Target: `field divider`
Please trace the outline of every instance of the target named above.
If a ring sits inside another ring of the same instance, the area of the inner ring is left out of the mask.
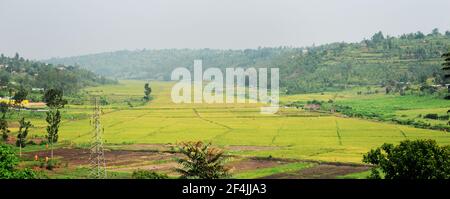
[[[224,124],[222,124],[218,122],[211,120],[207,120],[209,119],[204,118],[201,116],[200,115],[194,107],[193,109],[192,109],[198,118],[207,122],[223,127],[229,129],[229,130],[233,130],[234,129]]]
[[[338,137],[339,145],[343,146],[342,145],[342,142],[340,133],[340,129],[337,121],[335,118],[336,129],[337,137]]]
[[[405,139],[407,139],[408,138],[406,134],[403,130],[398,127],[396,127],[400,132]]]

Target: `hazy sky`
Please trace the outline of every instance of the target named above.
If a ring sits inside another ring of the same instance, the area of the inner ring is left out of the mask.
[[[199,48],[214,48],[233,49],[282,46],[294,46],[298,47],[340,41],[358,41],[364,38],[369,38],[375,32],[379,30],[390,35],[396,35],[419,30],[428,33],[437,26],[442,32],[450,29],[450,0],[270,0],[96,0],[0,0],[0,52],[10,56],[17,52],[27,58],[40,59],[55,57],[72,56],[93,53],[126,49]]]

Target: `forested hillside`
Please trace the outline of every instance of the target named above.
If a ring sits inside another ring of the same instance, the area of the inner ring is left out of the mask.
[[[8,93],[16,91],[20,89],[30,90],[35,89],[41,89],[56,88],[64,90],[65,93],[69,94],[77,92],[81,88],[88,86],[92,86],[100,84],[113,83],[114,81],[99,76],[85,69],[76,66],[54,65],[28,60],[21,57],[17,54],[11,58],[0,54],[0,86],[1,88],[0,93],[2,97],[8,95]]]
[[[376,33],[369,39],[365,39],[356,43],[347,43],[341,42],[303,48],[290,48],[286,47],[237,50],[189,49],[145,50],[111,52],[74,57],[50,59],[46,62],[57,64],[79,65],[99,74],[122,79],[169,79],[171,71],[177,67],[192,67],[194,59],[203,59],[203,67],[276,67],[280,68],[281,85],[286,93],[293,93],[316,92],[330,90],[337,90],[353,86],[393,84],[397,82],[408,83],[423,83],[430,80],[434,84],[442,84],[441,55],[450,49],[450,32],[441,33],[436,29],[429,34],[425,34],[420,32],[407,34],[396,37],[386,36],[381,32]]]

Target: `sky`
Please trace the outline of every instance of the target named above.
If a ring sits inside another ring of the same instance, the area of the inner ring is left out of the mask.
[[[249,48],[286,46],[297,47],[309,46],[341,41],[354,42],[370,37],[378,31],[394,36],[406,33],[420,31],[428,34],[434,27],[443,32],[450,29],[450,0],[444,0],[69,0],[0,0],[0,53],[11,56],[18,52],[21,56],[31,59],[45,59],[53,57],[64,57],[120,50],[182,48],[244,49]]]

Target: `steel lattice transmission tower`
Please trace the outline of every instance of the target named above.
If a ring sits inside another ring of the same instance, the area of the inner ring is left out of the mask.
[[[102,138],[103,130],[100,119],[101,111],[98,101],[97,96],[92,98],[94,108],[93,109],[93,113],[91,121],[93,128],[93,135],[91,143],[90,152],[90,160],[89,158],[90,165],[90,169],[89,177],[98,179],[102,179],[107,178],[106,163],[104,155],[103,142]]]

